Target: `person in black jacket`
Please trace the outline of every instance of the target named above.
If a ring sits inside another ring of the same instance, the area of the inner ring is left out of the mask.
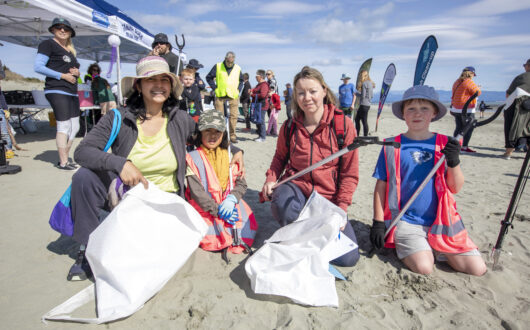
[[[204,67],[203,65],[199,63],[199,61],[195,59],[191,59],[188,63],[186,67],[188,69],[192,69],[194,73],[195,77],[195,81],[194,84],[198,87],[200,91],[204,91],[206,88],[206,86],[199,73],[198,72],[199,69]]]
[[[180,80],[184,87],[179,104],[179,109],[185,111],[192,117],[195,122],[198,122],[198,119],[202,111],[202,100],[199,88],[195,83],[194,70],[186,68],[181,72],[180,76]]]
[[[251,85],[249,81],[249,76],[248,72],[243,74],[244,83],[243,88],[241,92],[240,98],[240,102],[242,106],[243,114],[244,114],[246,127],[243,131],[248,132],[250,132],[251,128],[250,119],[250,111],[249,111],[251,99],[250,100],[250,95]]]
[[[171,72],[179,75],[183,67],[182,60],[176,54],[172,52],[172,46],[169,41],[167,35],[163,33],[159,33],[155,35],[154,40],[152,44],[152,50],[149,55],[159,56],[165,59],[169,66]],[[179,67],[179,72],[177,72],[177,67]],[[178,64],[180,60],[180,67]]]

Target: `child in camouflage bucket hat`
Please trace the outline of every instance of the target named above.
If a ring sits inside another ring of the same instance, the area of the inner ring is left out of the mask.
[[[186,158],[188,168],[186,176],[187,182],[186,199],[201,214],[207,225],[217,228],[207,231],[215,234],[207,234],[200,244],[201,248],[210,251],[218,251],[226,248],[235,253],[239,253],[244,249],[238,245],[232,246],[233,240],[228,229],[250,227],[243,231],[248,237],[242,237],[246,244],[251,245],[257,228],[257,224],[251,210],[242,198],[248,188],[244,177],[234,175],[240,171],[232,168],[234,182],[232,190],[230,190],[230,173],[228,149],[228,142],[225,118],[221,113],[215,110],[202,112],[198,121],[199,132],[194,142],[197,149],[189,153]]]

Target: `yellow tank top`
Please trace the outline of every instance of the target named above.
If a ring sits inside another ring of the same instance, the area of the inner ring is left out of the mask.
[[[176,179],[176,172],[178,165],[167,131],[167,117],[165,117],[164,123],[161,129],[153,136],[145,136],[140,124],[140,120],[137,120],[138,135],[137,140],[127,158],[134,164],[147,179],[155,184],[159,188],[167,192],[177,192],[179,189]]]

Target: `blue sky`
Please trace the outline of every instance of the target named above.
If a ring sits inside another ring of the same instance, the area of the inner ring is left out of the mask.
[[[273,70],[282,88],[306,64],[320,69],[332,89],[338,89],[341,74],[346,73],[355,76],[361,63],[368,57],[374,58],[370,75],[379,88],[386,67],[392,62],[396,65],[397,75],[392,86],[392,90],[404,90],[412,85],[415,63],[419,49],[424,39],[432,33],[437,37],[439,48],[425,84],[448,91],[465,66],[474,65],[478,73],[475,81],[485,90],[505,90],[515,75],[524,71],[522,65],[530,56],[530,27],[527,22],[530,15],[530,0],[425,1],[407,0],[389,1],[370,0],[348,1],[284,1],[220,0],[187,1],[181,0],[109,0],[115,5],[153,33],[164,32],[171,36],[183,33],[186,37],[185,53],[188,59],[195,58],[206,66],[199,71],[202,77],[230,50],[236,52],[236,61],[250,76],[254,86],[254,72],[260,68]],[[31,69],[35,50],[6,44],[0,51],[2,61],[15,71],[28,76],[37,76]],[[122,65],[125,74],[134,72],[134,65]],[[82,71],[89,63],[84,61]],[[103,62],[104,71],[109,66]]]

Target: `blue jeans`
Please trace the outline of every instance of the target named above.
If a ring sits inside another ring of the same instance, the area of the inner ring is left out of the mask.
[[[306,202],[306,199],[300,188],[295,184],[291,182],[286,183],[281,185],[273,191],[271,205],[272,216],[283,226],[291,223],[297,219]],[[357,263],[360,257],[358,248],[353,250],[331,261],[333,264],[344,267],[352,267]],[[356,236],[353,228],[349,221],[347,221],[343,234],[344,234],[357,244]]]
[[[13,148],[11,139],[8,132],[8,124],[7,120],[5,116],[5,113],[3,109],[0,109],[0,123],[1,139],[5,141],[6,141],[6,150],[10,150]]]
[[[262,118],[262,123],[260,124],[256,124],[258,135],[259,133],[259,138],[265,139],[266,137],[266,129],[265,118],[266,110],[261,110]]]

